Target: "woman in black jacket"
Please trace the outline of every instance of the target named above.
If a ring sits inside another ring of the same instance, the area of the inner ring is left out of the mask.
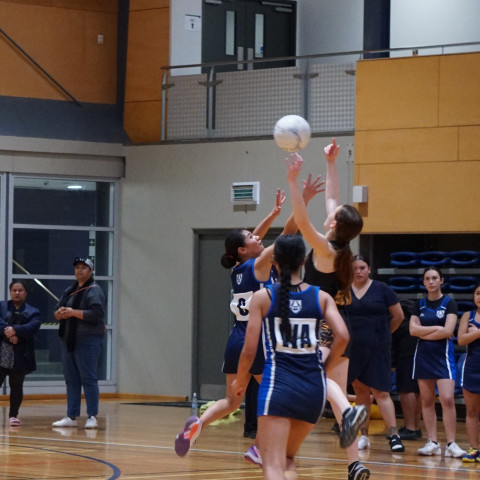
[[[26,375],[36,369],[34,338],[41,325],[41,318],[39,310],[26,303],[28,288],[26,282],[19,280],[14,280],[9,286],[11,300],[0,302],[0,330],[1,334],[0,357],[0,386],[8,375],[9,379],[10,393],[10,403],[9,420],[10,426],[18,426],[22,423],[17,417],[23,398],[23,384]]]

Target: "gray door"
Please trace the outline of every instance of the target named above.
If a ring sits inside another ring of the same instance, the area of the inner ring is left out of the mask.
[[[224,240],[230,229],[228,230],[199,230],[195,232],[194,314],[193,327],[193,365],[192,392],[196,392],[200,399],[208,400],[222,398],[225,393],[225,376],[221,371],[225,346],[234,321],[233,315],[230,311],[231,288],[230,271],[221,266],[220,259],[224,251]],[[273,231],[266,236],[264,240],[266,245],[270,245],[279,232],[277,228],[277,232]]]
[[[288,0],[278,0],[272,2],[253,0],[204,0],[202,15],[202,63],[215,62],[224,62],[240,60],[296,56],[296,3]],[[278,61],[274,62],[259,62],[249,66],[254,69],[261,68],[275,68],[293,65],[292,61]],[[247,69],[246,65],[224,65],[216,67],[216,71],[230,71],[240,69]]]

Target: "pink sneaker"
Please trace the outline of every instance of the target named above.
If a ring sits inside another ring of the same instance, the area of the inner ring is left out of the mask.
[[[201,422],[199,418],[194,416],[188,418],[186,422],[182,431],[177,436],[175,440],[175,450],[178,455],[182,457],[186,455],[189,451],[190,447],[195,441],[200,433],[201,429]]]

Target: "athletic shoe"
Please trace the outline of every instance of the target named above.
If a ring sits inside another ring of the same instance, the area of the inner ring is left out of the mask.
[[[244,430],[243,436],[246,438],[248,438],[255,439],[257,434],[257,430]]]
[[[340,448],[346,448],[352,444],[357,437],[358,431],[365,421],[368,415],[368,411],[366,407],[362,405],[349,408],[343,412],[342,424],[342,428],[339,435]]]
[[[249,463],[262,467],[263,463],[261,455],[259,450],[256,445],[251,445],[247,451],[244,455],[244,459]]]
[[[466,454],[462,457],[462,462],[469,463],[473,463],[480,462],[480,453],[478,449],[473,449],[475,448],[470,447]]]
[[[405,448],[401,440],[399,435],[393,434],[395,435],[392,435],[389,444],[390,442],[390,447],[392,452],[404,452]]]
[[[77,427],[77,420],[75,419],[71,419],[70,417],[66,416],[60,420],[52,423],[53,428],[54,427]]]
[[[201,430],[201,423],[200,419],[196,416],[190,416],[187,420],[182,431],[177,436],[175,440],[175,450],[178,455],[182,457],[186,455],[189,450],[191,446],[195,441],[199,435]]]
[[[445,457],[448,457],[461,458],[466,455],[467,452],[459,447],[455,442],[451,442],[450,444],[446,446],[445,451]]]
[[[9,421],[10,426],[19,426],[21,425],[21,421],[17,418],[15,417],[11,417],[10,416]]]
[[[370,476],[370,470],[363,465],[363,464],[358,461],[357,461],[353,463],[348,467],[348,480],[368,480]]]
[[[85,429],[94,429],[98,428],[98,423],[96,417],[92,416],[90,416],[87,420],[85,424]]]
[[[419,455],[426,456],[437,455],[441,455],[441,449],[440,444],[429,439],[427,439],[427,441],[425,445],[417,450],[417,454]]]
[[[368,448],[370,448],[370,444],[368,436],[364,435],[363,435],[359,438],[358,443],[358,450],[364,450]]]
[[[399,429],[398,433],[400,437],[401,440],[416,440],[422,437],[422,433],[420,429],[416,430],[410,430],[405,427],[403,427]]]

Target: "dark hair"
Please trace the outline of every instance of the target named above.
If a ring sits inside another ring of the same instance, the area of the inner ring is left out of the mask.
[[[442,280],[444,277],[440,268],[436,266],[429,266],[425,268],[422,275],[422,279],[424,279],[426,272],[432,270],[436,271],[439,275]]]
[[[352,267],[353,259],[353,255],[351,251],[349,242],[359,235],[363,227],[363,220],[357,209],[351,205],[345,204],[336,212],[335,217],[336,225],[333,234],[333,239],[337,252],[334,262],[334,266],[341,288],[337,294],[335,299],[338,304],[351,304],[351,297],[350,288],[353,281],[353,271]]]
[[[298,235],[281,235],[276,240],[274,246],[274,259],[280,268],[280,272],[279,283],[280,285],[278,301],[279,312],[281,319],[280,330],[283,336],[289,343],[291,340],[291,327],[289,317],[289,293],[291,289],[291,276],[292,272],[296,272],[304,262],[306,253],[306,248],[303,239]]]
[[[10,284],[9,285],[9,291],[11,290],[14,284],[21,284],[27,293],[29,292],[29,287],[28,283],[24,280],[12,280]]]
[[[368,258],[360,254],[358,254],[353,256],[353,261],[362,261],[368,265],[370,268],[370,262]]]
[[[225,239],[225,252],[221,258],[221,265],[225,268],[229,269],[234,267],[236,263],[240,261],[238,254],[238,248],[239,248],[245,245],[245,236],[242,230],[237,229],[230,232]]]

